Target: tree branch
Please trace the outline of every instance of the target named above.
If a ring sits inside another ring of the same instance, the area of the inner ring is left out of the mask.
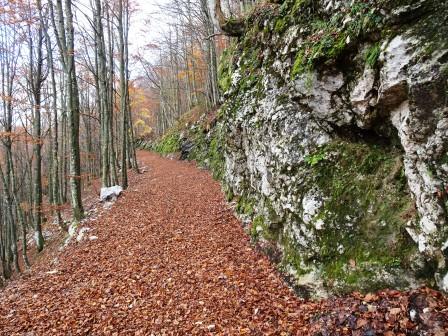
[[[221,4],[221,0],[215,0],[215,15],[221,29],[226,35],[230,36],[239,37],[243,35],[245,31],[245,27],[244,20],[240,18],[226,18],[222,10]]]

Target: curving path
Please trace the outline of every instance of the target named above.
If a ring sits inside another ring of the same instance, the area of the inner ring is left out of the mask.
[[[139,152],[141,164],[149,167],[149,172],[131,177],[131,186],[111,209],[107,211],[98,219],[84,224],[92,229],[81,243],[73,242],[57,256],[57,261],[31,271],[26,278],[12,282],[0,294],[0,335],[194,335],[209,334],[232,335],[307,335],[319,325],[323,327],[333,321],[330,315],[317,314],[322,304],[302,301],[288,288],[266,257],[253,249],[247,236],[224,200],[219,184],[213,180],[208,172],[196,168],[193,164],[160,158],[157,154]],[[360,335],[372,325],[353,312],[361,301],[354,296],[343,300],[348,308],[338,315],[347,318],[330,335],[347,334],[349,328],[360,330]],[[326,304],[327,309],[340,308],[342,303],[336,300]],[[354,316],[351,328],[346,322],[349,316]],[[95,240],[88,239],[89,235],[99,237]]]

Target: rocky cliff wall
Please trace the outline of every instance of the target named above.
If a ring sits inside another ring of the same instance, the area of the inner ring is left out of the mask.
[[[199,122],[181,137],[192,151],[189,156],[211,167],[223,182],[228,198],[236,202],[237,211],[251,223],[250,232],[256,242],[278,262],[280,267],[293,278],[296,285],[319,294],[391,287],[409,287],[425,282],[448,291],[448,229],[447,222],[448,196],[448,61],[447,30],[448,4],[444,1],[379,1],[296,0],[261,6],[245,21],[245,34],[226,51],[220,66],[220,84],[225,94],[225,102],[220,111],[217,123],[204,129]]]

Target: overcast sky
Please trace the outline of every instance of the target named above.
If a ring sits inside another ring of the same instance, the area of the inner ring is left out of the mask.
[[[167,23],[171,18],[161,12],[159,6],[167,3],[171,0],[133,0],[136,5],[136,10],[132,13],[131,18],[129,36],[129,49],[131,56],[135,55],[141,48],[148,44],[157,42],[167,27]],[[88,26],[89,24],[86,17],[91,18],[91,0],[77,0],[73,3],[79,12],[76,18],[81,25]],[[131,63],[131,77],[138,76],[139,71],[138,64],[134,63],[131,57],[130,61]],[[145,54],[145,58],[151,58],[151,51],[147,51]]]
[[[136,0],[138,8],[131,19],[131,22],[129,38],[131,52],[135,52],[140,48],[149,43],[156,41],[166,28],[166,24],[169,18],[160,13],[159,6],[161,4],[166,4],[169,0]]]

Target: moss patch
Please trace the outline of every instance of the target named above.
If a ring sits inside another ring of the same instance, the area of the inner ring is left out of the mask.
[[[300,249],[294,241],[290,236],[282,236],[281,242],[283,247],[283,257],[280,265],[280,269],[286,271],[288,266],[292,267],[296,273],[296,276],[304,275],[310,272],[311,268],[306,266],[306,264],[303,259],[303,256],[299,253]]]
[[[378,28],[382,22],[383,18],[378,9],[367,2],[359,1],[345,4],[344,7],[336,12],[329,18],[316,15],[310,20],[309,31],[296,54],[291,73],[293,77],[305,72],[311,71],[317,62],[323,62],[337,59],[346,49],[355,44],[364,34],[369,33]]]
[[[365,57],[366,64],[371,68],[374,68],[377,62],[381,51],[379,43],[376,43],[370,47],[367,51]]]
[[[232,76],[234,64],[235,50],[235,42],[229,46],[229,47],[225,49],[220,59],[218,66],[218,83],[219,87],[223,93],[229,90],[231,86],[232,82]]]
[[[276,242],[279,238],[279,232],[271,227],[269,225],[264,216],[260,215],[255,215],[250,228],[250,234],[252,239],[256,242],[260,239],[267,240],[265,241]]]
[[[197,123],[194,127],[189,130],[188,138],[195,144],[192,150],[189,154],[188,159],[196,161],[201,166],[210,169],[215,179],[221,180],[224,172],[224,147],[225,145],[223,128],[221,124],[219,124],[210,130],[205,129],[203,124]]]
[[[409,266],[409,257],[415,250],[415,245],[409,238],[404,229],[409,217],[409,212],[413,206],[413,202],[401,176],[399,167],[401,154],[398,150],[369,144],[338,141],[325,146],[316,154],[320,159],[308,162],[313,175],[313,180],[324,194],[326,198],[322,209],[318,216],[325,224],[323,230],[315,230],[318,248],[317,261],[323,265],[323,273],[329,285],[342,284],[340,289],[373,289],[384,286],[381,280],[383,276],[385,284],[398,273]],[[402,282],[394,284],[398,287],[406,285]],[[325,153],[325,158],[321,159],[323,153]]]
[[[155,151],[163,155],[180,151],[180,146],[181,142],[180,135],[177,129],[172,129],[166,134],[157,142],[155,144],[153,148]]]

